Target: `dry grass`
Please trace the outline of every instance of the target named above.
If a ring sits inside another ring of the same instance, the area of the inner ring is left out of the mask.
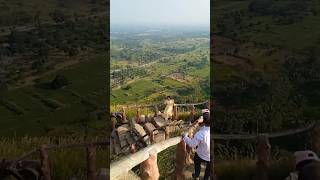
[[[49,150],[49,157],[51,165],[51,168],[53,179],[68,179],[71,177],[76,177],[80,179],[85,179],[86,171],[86,153],[85,148],[75,148],[71,149],[67,149]],[[44,144],[75,144],[83,142],[82,138],[70,138],[48,137],[26,137],[20,138],[0,138],[0,149],[1,159],[14,159]],[[100,147],[97,150],[97,168],[107,168],[109,163],[109,147],[104,148]],[[36,153],[29,158],[30,159],[39,160],[39,155]],[[93,138],[92,141],[96,141]]]

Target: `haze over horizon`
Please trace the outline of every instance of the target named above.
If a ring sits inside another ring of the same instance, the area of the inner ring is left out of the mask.
[[[196,26],[194,27],[200,26],[209,27],[210,23],[210,0],[111,0],[111,9],[110,16],[111,27],[118,25],[145,26]]]

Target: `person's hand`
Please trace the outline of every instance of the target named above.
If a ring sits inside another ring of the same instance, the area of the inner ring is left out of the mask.
[[[203,123],[203,116],[201,116],[198,120],[197,118],[197,123]]]
[[[182,135],[182,138],[186,137],[187,135],[188,137],[188,132],[184,132]]]

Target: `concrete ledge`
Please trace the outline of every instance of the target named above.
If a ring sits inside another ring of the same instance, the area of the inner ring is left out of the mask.
[[[149,154],[156,154],[168,148],[169,147],[176,145],[181,141],[181,137],[174,137],[176,138],[171,138],[152,145],[145,148],[133,154],[124,157],[118,161],[111,164],[110,165],[110,179],[116,179],[121,178],[124,174],[128,174],[129,171],[134,167],[138,165],[149,158]]]

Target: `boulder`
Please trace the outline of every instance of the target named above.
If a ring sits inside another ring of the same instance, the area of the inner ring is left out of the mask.
[[[129,127],[126,123],[126,125],[119,126],[117,129],[117,133],[118,135],[121,148],[128,145],[128,144],[126,140],[126,136],[128,136],[129,131]]]
[[[149,140],[149,137],[144,129],[140,124],[135,123],[134,126],[134,131],[139,135],[137,136],[142,137],[145,136],[145,137],[143,139],[144,142],[148,144]],[[146,136],[144,135],[146,135],[148,136]]]
[[[158,117],[154,117],[153,120],[153,124],[158,128],[163,127],[167,125],[167,121],[161,116],[156,116]]]
[[[154,133],[152,134],[158,134],[158,130],[154,130],[157,128],[151,123],[149,122],[144,124],[144,128],[145,128],[148,134]]]

